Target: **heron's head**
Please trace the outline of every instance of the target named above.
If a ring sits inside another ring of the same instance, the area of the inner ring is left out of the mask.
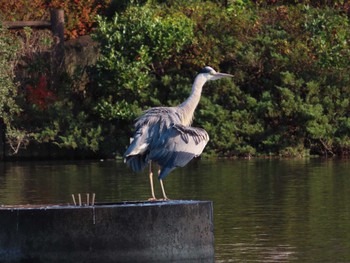
[[[207,80],[216,80],[222,78],[229,77],[233,77],[233,75],[224,73],[217,72],[212,68],[208,66],[205,66],[199,73],[199,74],[203,74]]]

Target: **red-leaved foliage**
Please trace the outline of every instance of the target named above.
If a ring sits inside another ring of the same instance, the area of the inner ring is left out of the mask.
[[[49,3],[49,8],[57,8],[65,10],[65,34],[66,38],[71,39],[80,36],[88,34],[92,29],[94,25],[96,16],[99,12],[104,10],[109,4],[110,0],[50,0]]]
[[[70,39],[90,33],[94,25],[96,15],[107,9],[111,0],[30,0],[32,1],[24,0],[20,0],[10,1],[0,0],[0,19],[5,21],[48,20],[50,19],[49,14],[50,14],[49,10],[53,8],[63,9],[65,13],[65,35],[66,39]]]
[[[27,96],[27,100],[31,103],[36,105],[39,109],[43,110],[47,109],[48,105],[56,100],[56,97],[53,92],[48,89],[47,86],[47,78],[45,75],[41,75],[39,78],[37,85],[34,88],[31,84],[26,85]]]

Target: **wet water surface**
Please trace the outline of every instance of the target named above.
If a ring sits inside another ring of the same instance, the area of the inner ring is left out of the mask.
[[[214,204],[215,248],[217,262],[350,262],[350,160],[321,160],[317,159],[297,160],[258,160],[247,160],[195,161],[186,167],[174,171],[164,181],[167,194],[171,199],[212,200]],[[84,193],[96,193],[96,202],[111,202],[145,200],[151,196],[147,172],[135,175],[120,161],[96,161],[94,162],[17,162],[0,164],[0,205],[49,204],[72,203],[71,194]],[[157,197],[162,197],[159,185],[155,181]]]

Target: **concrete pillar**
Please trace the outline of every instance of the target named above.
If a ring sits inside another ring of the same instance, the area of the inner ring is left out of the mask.
[[[32,206],[0,207],[0,256],[1,262],[167,262],[183,260],[187,261],[214,262],[213,207],[210,201],[168,201],[166,202],[131,202],[80,207],[70,206]]]

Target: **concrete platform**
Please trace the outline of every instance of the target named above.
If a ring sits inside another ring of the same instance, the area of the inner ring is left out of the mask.
[[[107,204],[96,204],[92,206],[66,206],[62,205],[52,206],[0,206],[0,262],[140,262],[214,262],[213,206],[211,201],[184,201],[144,202],[131,202]]]

